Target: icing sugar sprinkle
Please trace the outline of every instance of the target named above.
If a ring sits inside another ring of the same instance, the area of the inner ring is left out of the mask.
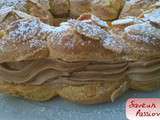
[[[24,5],[26,4],[26,0],[0,0],[0,9],[3,8],[8,7],[12,7],[18,10],[25,10]]]
[[[33,39],[35,40],[29,40],[30,49],[31,48],[45,48],[47,45],[46,41],[41,40],[37,40]]]
[[[50,26],[40,22],[40,20],[33,18],[31,19],[22,19],[18,20],[15,22],[11,23],[10,27],[8,29],[9,34],[5,36],[2,40],[1,44],[0,47],[1,51],[5,51],[5,46],[10,44],[11,45],[16,49],[18,49],[19,48],[15,45],[18,43],[19,43],[23,46],[28,45],[24,48],[30,47],[28,48],[34,48],[38,49],[47,48],[47,38],[51,32],[52,34],[54,30],[54,27]]]
[[[81,34],[91,38],[94,39],[101,40],[102,39],[104,34],[106,34],[106,32],[98,26],[97,25],[93,25],[85,23],[81,21],[75,20],[69,20],[68,23],[72,26],[74,26],[72,27],[76,29],[75,30]]]
[[[132,24],[138,23],[142,23],[143,21],[144,20],[133,17],[126,17],[128,18],[120,19],[116,20],[112,22],[112,25],[120,25],[131,24],[134,23]]]
[[[70,27],[67,23],[64,23],[63,25],[62,23],[60,27],[56,27],[53,29],[53,33],[52,31],[50,35],[49,35],[47,40],[53,42],[51,43],[55,45],[59,45],[63,42],[61,40],[64,34],[64,33],[68,31]]]
[[[157,9],[148,14],[145,15],[145,19],[149,19],[148,20],[153,22],[156,23],[160,24],[160,8],[158,9]]]
[[[14,31],[10,31],[9,36],[10,40],[15,41],[16,39],[16,43],[18,39],[20,41],[25,40],[32,39],[37,33],[40,28],[40,21],[39,21],[36,19],[22,19],[24,20],[19,20],[15,22],[12,23],[10,28],[9,29],[9,30],[13,30]]]
[[[70,25],[74,27],[76,31],[83,35],[93,39],[100,40],[101,40],[102,43],[103,41],[103,46],[107,49],[109,49],[113,51],[120,52],[121,52],[122,48],[123,50],[122,45],[119,40],[118,40],[114,37],[108,32],[99,27],[100,26],[88,24],[81,21],[75,20],[71,20],[69,21]]]
[[[146,42],[146,43],[150,43],[154,44],[154,41],[159,39],[160,37],[160,29],[158,29],[152,26],[152,25],[148,23],[144,23],[142,24],[138,24],[130,26],[126,28],[125,29],[125,33],[127,33],[131,38],[132,36],[133,40],[140,41],[140,40]]]
[[[107,22],[104,21],[97,17],[93,15],[91,16],[91,20],[92,20],[98,24],[99,26],[108,28],[109,27],[107,23]]]

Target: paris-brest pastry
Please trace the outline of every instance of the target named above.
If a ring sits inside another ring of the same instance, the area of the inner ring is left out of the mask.
[[[158,52],[160,48],[160,9],[156,6],[149,11],[144,13],[143,17],[127,17],[116,20],[109,24],[92,14],[88,13],[83,14],[77,19],[71,19],[60,24],[60,26],[56,27],[43,23],[37,18],[20,11],[14,10],[9,8],[1,9],[0,14],[0,91],[3,92],[8,93],[12,95],[21,96],[28,99],[40,101],[44,101],[59,96],[68,100],[85,104],[92,104],[113,101],[129,89],[143,90],[148,91],[160,88],[160,79],[159,81],[160,73],[160,53]]]

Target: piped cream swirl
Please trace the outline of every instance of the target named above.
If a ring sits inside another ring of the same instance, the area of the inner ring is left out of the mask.
[[[35,60],[37,61],[32,61],[24,63],[23,62],[19,63],[9,63],[1,64],[0,69],[0,79],[9,82],[18,84],[23,83],[27,83],[39,85],[47,82],[48,81],[54,81],[61,82],[63,83],[64,78],[65,80],[66,81],[70,81],[78,83],[102,81],[107,81],[105,80],[111,81],[122,80],[126,75],[126,71],[128,67],[128,63],[123,62],[121,63],[111,63],[113,64],[102,62],[81,62],[69,63],[61,61],[43,60]],[[24,67],[18,67],[22,65]],[[19,69],[16,68],[21,68]]]
[[[25,62],[9,63],[4,63],[0,65],[0,80],[2,80],[11,83],[19,84],[28,83],[34,85],[40,85],[46,83],[64,83],[76,84],[102,82],[106,81],[113,82],[124,80],[145,81],[155,80],[155,81],[160,79],[160,59],[156,59],[156,60],[145,61],[133,62],[121,62],[117,63],[101,62],[73,62],[71,63],[62,61],[44,60],[38,60]]]

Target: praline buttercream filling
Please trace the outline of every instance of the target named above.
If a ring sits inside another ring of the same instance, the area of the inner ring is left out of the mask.
[[[25,62],[9,63],[4,63],[0,65],[0,80],[2,80],[11,83],[19,84],[26,83],[34,85],[40,85],[46,83],[52,84],[53,83],[62,83],[67,84],[65,83],[74,84],[79,84],[92,83],[109,81],[112,82],[123,80],[147,81],[152,80],[159,80],[160,76],[160,59],[156,59],[156,60],[147,61],[135,62],[120,62],[116,63],[102,62],[73,62],[71,63],[62,61],[44,60],[38,60]]]

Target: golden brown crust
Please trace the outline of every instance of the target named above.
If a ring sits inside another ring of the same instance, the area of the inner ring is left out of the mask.
[[[141,23],[143,24],[138,24],[130,26],[126,28],[125,28],[124,32],[124,36],[123,36],[125,41],[127,41],[127,44],[130,48],[132,53],[130,53],[129,52],[129,57],[132,54],[135,60],[142,59],[150,59],[159,58],[159,54],[158,52],[160,43],[159,40],[160,35],[159,37],[160,32],[159,29],[158,29],[150,24],[151,23]]]
[[[49,11],[46,7],[42,7],[45,5],[41,5],[38,1],[34,0],[14,0],[14,3],[12,0],[10,1],[6,0],[8,1],[5,0],[5,1],[0,2],[0,4],[4,5],[2,7],[2,9],[7,7],[11,7],[13,9],[21,11],[29,14],[33,16],[37,17],[42,21],[47,24],[48,24],[52,25],[53,23],[53,17]]]
[[[54,16],[61,18],[68,17],[69,17],[70,7],[70,1],[68,0],[49,0],[50,10]]]
[[[93,25],[89,23],[77,20],[72,20],[68,21],[67,25],[61,26],[55,29],[59,30],[57,29],[62,30],[61,35],[60,34],[55,32],[55,33],[50,35],[48,42],[50,54],[51,59],[52,58],[59,58],[68,61],[85,61],[89,60],[92,61],[97,60],[97,57],[101,61],[106,60],[110,61],[111,59],[114,60],[121,60],[121,54],[123,54],[125,48],[124,44],[120,42],[120,39],[116,38],[106,31],[97,25],[93,24]]]
[[[0,91],[5,93],[10,94],[14,96],[23,96],[24,98],[36,101],[43,101],[50,100],[52,98],[57,96],[56,89],[49,86],[41,85],[43,86],[39,86],[23,85],[19,85],[4,83],[1,82],[0,85]]]
[[[49,0],[31,0],[34,2],[41,4],[41,6],[44,6],[42,7],[48,9],[49,7]]]
[[[104,20],[113,20],[117,18],[118,18],[122,8],[123,8],[125,1],[126,0],[94,0],[92,1],[92,5],[91,12],[92,10],[91,14],[92,13],[98,17],[99,17]]]
[[[0,44],[1,48],[1,52],[0,56],[1,62],[8,61],[20,61],[24,60],[31,59],[43,58],[48,56],[47,42],[46,41],[45,34],[44,34],[40,31],[43,31],[42,29],[40,30],[41,26],[39,21],[35,19],[25,19],[21,20],[17,20],[16,22],[11,23],[7,30],[5,35],[1,38],[1,42]],[[32,30],[32,29],[33,25],[34,27],[34,30]],[[38,26],[34,26],[36,24]],[[43,35],[43,37],[39,37]],[[7,33],[8,31],[8,35]],[[28,30],[30,31],[27,31]]]
[[[159,24],[160,18],[159,13],[160,9],[158,8],[154,8],[147,12],[144,12],[143,16],[144,16],[143,18],[129,17],[124,18],[116,20],[112,22],[112,27],[113,27],[111,31],[113,34],[117,34],[118,32],[118,36],[120,36],[124,41],[128,47],[128,52],[126,56],[126,59],[136,61],[141,60],[145,60],[150,59],[159,58],[159,54],[157,51],[159,48],[159,31],[160,33]]]
[[[159,18],[158,14],[152,13],[143,19],[133,18],[130,21],[126,17],[123,22],[117,22],[118,24],[115,25],[114,29],[119,28],[121,32],[120,33],[122,34],[116,35],[114,31],[110,31],[108,24],[92,15],[85,15],[89,18],[82,19],[84,15],[79,18],[79,20],[70,20],[62,24],[58,27],[54,27],[44,24],[37,19],[30,16],[26,16],[17,14],[17,12],[11,11],[7,15],[13,12],[15,14],[10,16],[12,17],[8,17],[1,23],[5,26],[9,26],[3,30],[5,33],[1,40],[1,62],[8,61],[17,61],[31,59],[48,58],[53,59],[60,59],[68,61],[93,61],[98,59],[101,61],[128,61],[147,59],[151,59],[159,57],[159,53],[157,51],[159,48],[159,27],[155,26],[155,24],[159,24]],[[123,26],[125,27],[119,27],[119,24]],[[39,56],[36,58],[36,53]],[[13,17],[15,19],[9,19]],[[127,23],[129,21],[132,23]]]
[[[160,88],[160,81],[158,80],[152,80],[145,82],[147,81],[136,81],[132,80],[130,83],[130,88],[135,90],[146,91],[150,91],[155,90]]]
[[[98,84],[98,83],[94,85],[94,84],[79,86],[67,86],[58,91],[58,94],[62,97],[71,101],[72,101],[85,104],[91,104],[107,102],[112,102],[125,92],[128,88],[126,87],[128,86],[127,82],[122,83],[118,83],[119,82],[115,83],[104,83]]]
[[[154,90],[160,87],[160,82],[158,81],[136,81],[132,80],[129,85],[128,82],[125,82],[121,84],[117,82],[113,83],[101,83],[84,85],[76,86],[67,85],[64,87],[57,87],[41,85],[40,86],[24,85],[20,84],[20,85],[5,83],[0,83],[0,91],[14,96],[21,96],[27,99],[37,101],[44,101],[49,100],[57,96],[59,96],[68,100],[79,103],[86,104],[92,104],[115,101],[115,100],[123,94],[128,88],[129,87],[133,89],[147,91]]]
[[[43,7],[42,5],[38,3],[33,0],[27,0],[25,6],[23,6],[27,9],[27,13],[33,16],[37,17],[43,22],[47,24],[53,25],[53,16],[52,15],[47,8]]]
[[[127,89],[128,83],[126,82],[122,83],[111,83],[99,84],[95,84],[76,86],[67,85],[64,87],[58,87],[41,85],[41,86],[24,85],[20,85],[5,83],[0,83],[0,91],[16,96],[21,96],[27,99],[38,101],[44,101],[49,100],[54,97],[59,96],[74,102],[86,104],[92,104],[106,102],[112,102],[125,92],[128,88]]]
[[[34,18],[28,14],[25,13],[20,11],[15,10],[10,7],[6,7],[8,8],[0,9],[0,14],[1,12],[0,17],[0,30],[5,30],[6,29],[8,25],[17,20],[21,19],[30,18]]]
[[[144,11],[149,10],[152,6],[153,4],[157,2],[157,0],[128,0],[130,1],[126,1],[126,3],[120,15],[120,19],[121,18],[128,16],[133,16],[137,17],[142,15],[144,12]]]
[[[92,0],[70,0],[70,16],[77,18],[78,17],[83,13],[90,12],[91,10],[91,4]]]
[[[49,0],[50,4],[50,8],[53,14],[57,16],[58,17],[67,17],[76,18],[80,16],[81,14],[90,12],[91,13],[99,17],[104,20],[112,20],[118,18],[119,15],[122,8],[123,8],[125,1],[123,0],[90,0],[55,0]],[[61,7],[62,6],[64,7]]]

